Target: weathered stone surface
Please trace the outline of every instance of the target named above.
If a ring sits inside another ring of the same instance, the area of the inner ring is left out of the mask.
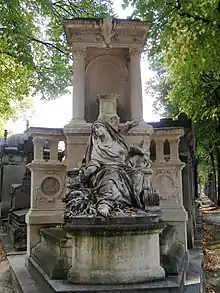
[[[165,277],[167,278],[157,281],[144,283],[123,285],[119,284],[113,285],[91,285],[69,284],[61,280],[49,280],[48,277],[32,258],[27,258],[27,266],[33,277],[37,282],[41,288],[42,293],[80,293],[93,293],[97,292],[102,293],[107,293],[111,292],[118,293],[141,293],[139,292],[148,293],[184,293],[184,284],[185,274],[184,272],[185,268],[184,263],[179,276]],[[200,293],[200,291],[195,291],[195,293]]]
[[[72,250],[71,243],[72,245],[71,237],[68,237],[67,233],[63,229],[59,228],[44,228],[40,230],[41,237],[41,241],[32,249],[32,256],[40,266],[41,266],[51,279],[66,279],[68,270],[71,265],[72,258],[71,254]]]
[[[164,278],[164,271],[160,265],[159,246],[159,234],[163,227],[163,223],[153,216],[128,217],[111,217],[105,218],[101,217],[89,218],[77,217],[73,219],[72,224],[66,224],[64,228],[68,233],[72,235],[72,266],[68,273],[68,282],[79,284],[120,284],[144,282]]]
[[[177,239],[177,232],[175,226],[167,225],[160,235],[160,258],[162,267],[165,269],[166,274],[170,275],[171,274],[178,274],[180,270],[185,254],[188,255],[186,254],[184,245]]]
[[[69,191],[66,200],[66,219],[83,215],[94,216],[101,215],[105,217],[112,216],[116,213],[123,215],[129,212],[125,208],[133,209],[133,214],[138,213],[139,210],[148,211],[148,207],[158,207],[159,212],[159,195],[153,188],[150,181],[151,175],[149,156],[149,149],[144,150],[128,143],[125,136],[131,128],[138,126],[138,123],[134,122],[127,123],[120,132],[107,122],[103,120],[97,120],[92,124],[91,133],[83,162],[79,172],[79,176],[78,181],[74,178],[70,180]],[[104,113],[101,117],[105,119]]]
[[[40,228],[47,227],[52,225],[56,226],[62,224],[64,220],[64,203],[61,201],[65,192],[66,165],[58,161],[57,154],[57,149],[54,148],[52,159],[46,163],[40,155],[40,149],[36,149],[35,158],[28,166],[31,170],[32,174],[31,197],[31,205],[29,210],[26,216],[27,230],[27,252],[30,256],[32,248],[36,246],[40,240]],[[52,177],[56,182],[59,182],[58,189],[51,185],[47,186],[46,193],[44,189],[42,189],[42,184],[49,178],[50,181]],[[41,144],[44,140],[42,138],[37,140],[35,136],[34,145],[36,142],[40,148]],[[55,161],[55,153],[57,159]],[[36,144],[34,148],[37,148]]]

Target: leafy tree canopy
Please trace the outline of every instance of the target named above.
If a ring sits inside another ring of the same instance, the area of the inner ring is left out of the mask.
[[[135,8],[132,17],[138,17],[144,20],[150,20],[152,23],[150,30],[150,35],[148,45],[148,51],[149,59],[153,68],[159,71],[159,79],[154,85],[162,84],[169,89],[168,94],[166,99],[171,103],[177,105],[180,111],[184,111],[195,120],[214,118],[219,119],[220,115],[220,52],[219,48],[220,40],[220,0],[169,0],[165,1],[157,0],[124,0],[124,7],[131,5]],[[161,66],[164,72],[160,72]]]
[[[63,0],[59,1],[53,0],[2,0],[0,3],[0,118],[3,122],[14,114],[14,105],[19,105],[23,99],[32,94],[39,93],[43,99],[54,99],[66,93],[68,87],[71,83],[71,70],[70,61],[71,57],[64,34],[63,18],[90,17],[97,17],[104,16],[109,13],[113,13],[111,9],[112,5],[111,1],[105,0],[98,0],[94,1],[88,0]]]
[[[157,0],[124,0],[124,7],[131,5],[135,8],[131,17],[138,17],[142,19],[151,21],[151,24],[147,47],[150,64],[156,73],[155,77],[147,83],[147,89],[155,98],[155,108],[165,116],[175,116],[184,111],[188,116],[194,120],[196,128],[197,144],[197,153],[199,157],[199,167],[200,177],[204,183],[210,170],[215,174],[215,165],[216,163],[218,174],[218,184],[220,187],[220,159],[219,161],[220,131],[220,52],[219,48],[220,40],[220,0],[169,0],[165,1]]]

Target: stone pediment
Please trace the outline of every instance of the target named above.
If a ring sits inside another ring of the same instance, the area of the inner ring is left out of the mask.
[[[150,22],[145,22],[138,20],[127,20],[106,18],[104,19],[98,19],[92,18],[84,19],[78,18],[80,19],[65,20],[64,22],[68,43],[71,48],[72,45],[77,43],[78,46],[87,47],[101,47],[124,48],[131,47],[138,48],[142,48],[144,44],[149,30]]]

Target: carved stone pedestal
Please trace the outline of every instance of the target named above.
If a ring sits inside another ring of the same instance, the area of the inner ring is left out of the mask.
[[[52,162],[48,163],[41,161],[34,161],[27,166],[30,168],[32,174],[31,183],[31,206],[29,211],[26,216],[27,230],[27,253],[30,257],[32,248],[40,241],[40,229],[44,227],[56,226],[62,224],[64,220],[64,204],[62,201],[63,195],[65,191],[66,165],[59,163]]]
[[[67,224],[65,228],[72,237],[72,265],[68,273],[67,279],[70,283],[83,284],[123,284],[144,282],[164,278],[165,274],[164,270],[160,265],[159,240],[159,234],[163,227],[162,221],[158,221],[158,217],[154,217],[148,216],[103,218],[74,218],[71,224]]]

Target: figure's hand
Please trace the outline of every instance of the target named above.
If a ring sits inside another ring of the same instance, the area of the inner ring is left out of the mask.
[[[110,214],[111,208],[106,204],[100,204],[97,208],[98,213],[103,216],[106,217],[110,216]]]
[[[90,177],[96,172],[97,168],[96,166],[91,166],[81,169],[81,182],[86,183],[88,182]]]
[[[139,122],[135,121],[127,121],[122,128],[120,132],[124,135],[126,135],[130,129],[131,129],[139,125]]]
[[[136,127],[139,125],[139,122],[134,120],[132,121],[126,122],[129,123],[129,124],[131,128]]]
[[[143,150],[141,148],[137,146],[132,145],[130,149],[130,154],[131,156],[136,155],[143,156],[144,154]]]
[[[97,169],[97,166],[94,166],[92,165],[84,169],[84,174],[87,176],[89,176],[95,173]]]

